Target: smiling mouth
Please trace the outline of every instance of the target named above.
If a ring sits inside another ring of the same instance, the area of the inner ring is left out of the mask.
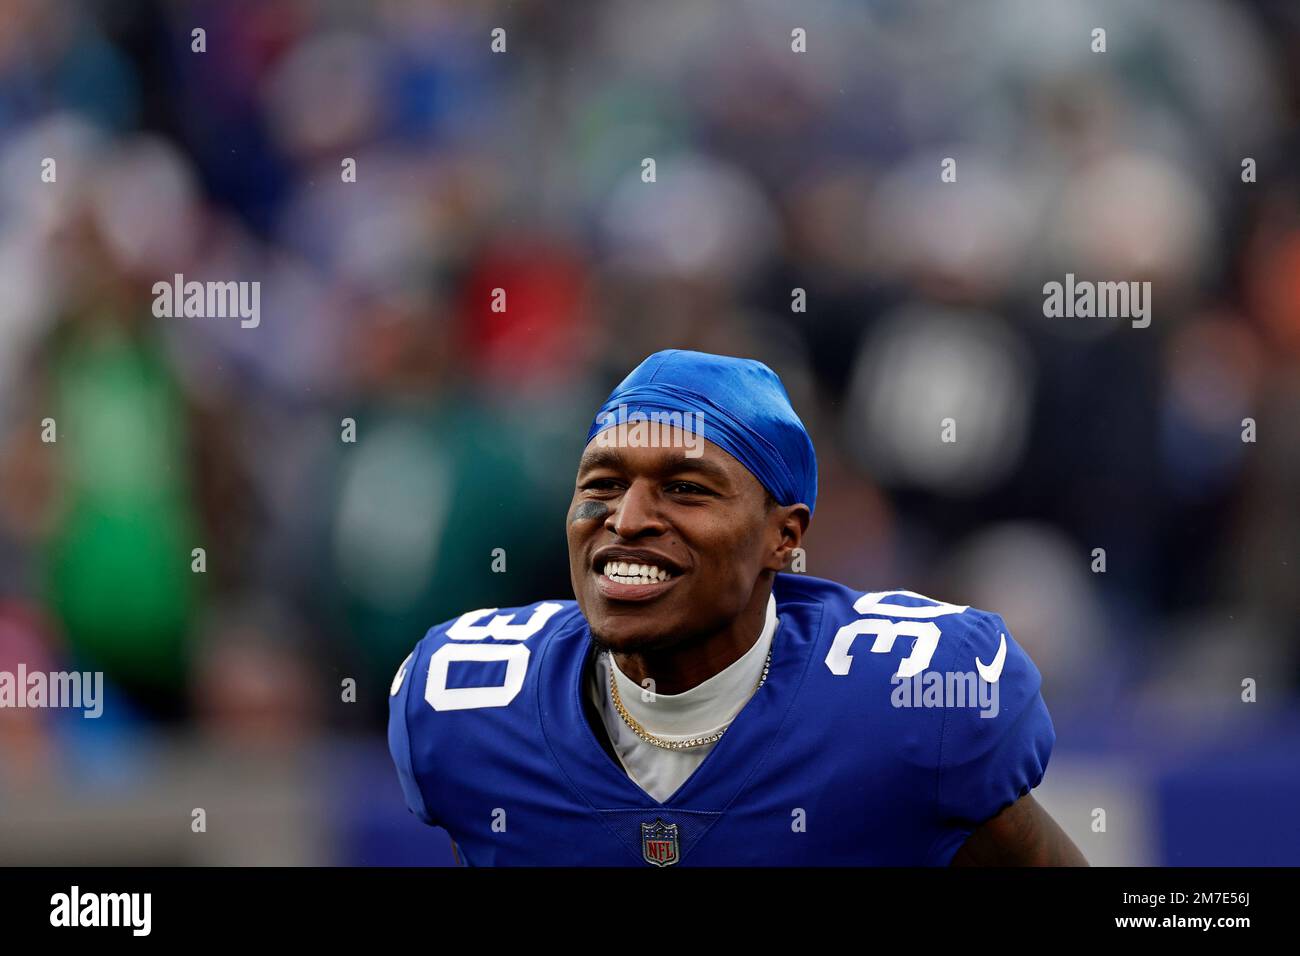
[[[639,585],[658,584],[671,579],[675,576],[670,572],[655,565],[621,561],[607,561],[601,576],[620,584]]]
[[[601,572],[597,574],[597,588],[604,597],[612,600],[635,601],[651,600],[672,587],[680,576],[658,566],[634,562],[608,561]]]

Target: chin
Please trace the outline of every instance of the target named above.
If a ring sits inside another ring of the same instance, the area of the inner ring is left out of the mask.
[[[645,626],[651,622],[638,622],[613,620],[607,619],[591,625],[591,633],[596,644],[601,647],[619,653],[638,653],[664,649],[674,643],[671,629],[665,635],[665,629],[657,627],[651,629]]]

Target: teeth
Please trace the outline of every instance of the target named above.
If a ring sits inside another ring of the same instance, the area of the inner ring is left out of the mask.
[[[635,563],[610,561],[606,563],[604,570],[605,576],[619,583],[634,584],[648,584],[659,583],[667,580],[672,576],[669,572],[656,566]]]

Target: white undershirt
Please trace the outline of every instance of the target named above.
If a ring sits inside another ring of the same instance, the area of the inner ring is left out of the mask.
[[[775,597],[769,596],[764,626],[757,641],[744,655],[715,675],[687,691],[675,695],[647,694],[614,664],[608,650],[599,653],[588,688],[614,748],[629,778],[660,803],[677,791],[717,743],[682,750],[666,750],[639,739],[614,708],[608,684],[611,670],[617,680],[620,699],[627,712],[650,734],[670,741],[709,735],[727,727],[752,696],[760,679],[777,625]]]

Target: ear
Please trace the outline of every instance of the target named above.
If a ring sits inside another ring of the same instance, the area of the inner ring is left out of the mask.
[[[794,550],[800,547],[810,522],[810,511],[804,503],[786,506],[778,506],[772,509],[770,517],[772,531],[776,538],[775,548],[769,553],[769,560],[765,567],[770,570],[781,571],[790,563]]]

